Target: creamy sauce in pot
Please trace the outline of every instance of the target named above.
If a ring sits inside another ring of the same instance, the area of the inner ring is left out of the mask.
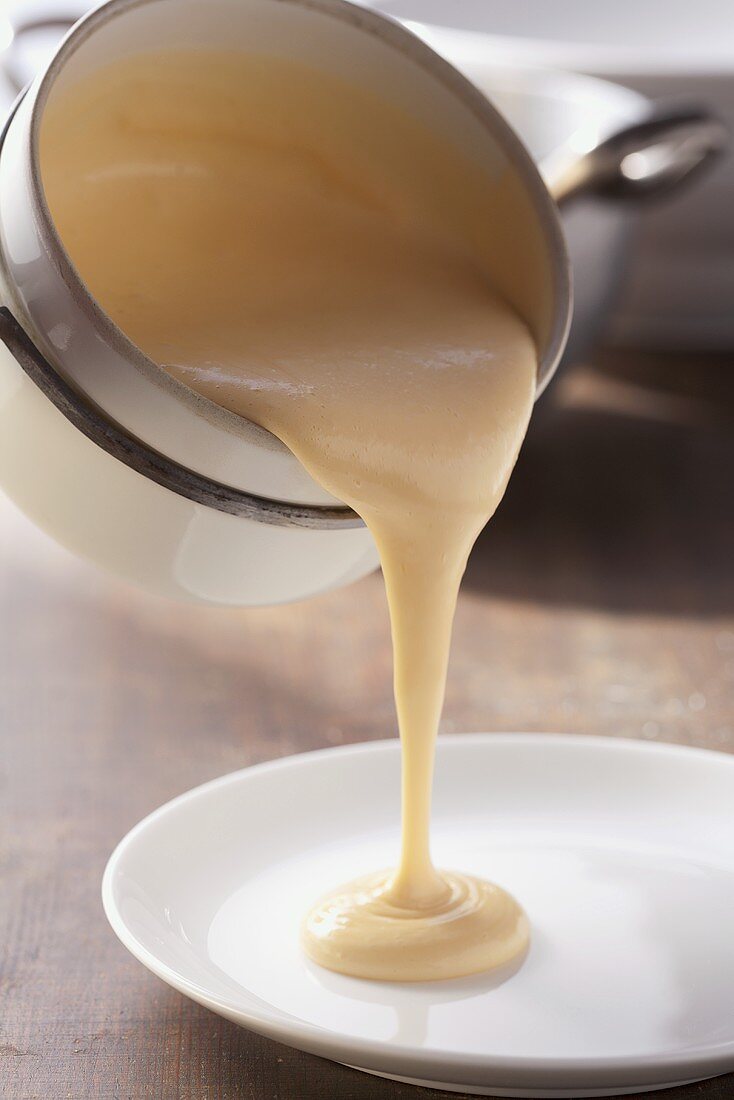
[[[392,625],[395,693],[402,749],[402,846],[398,866],[339,887],[316,904],[303,923],[303,947],[313,960],[331,969],[366,978],[413,980],[453,977],[491,968],[523,955],[529,938],[528,922],[520,906],[498,886],[434,866],[428,841],[435,739],[443,702],[452,627],[459,585],[472,544],[502,497],[528,424],[535,393],[537,362],[534,340],[523,321],[498,292],[456,217],[443,217],[448,199],[468,209],[488,183],[454,151],[378,99],[288,61],[196,53],[144,56],[100,71],[50,101],[42,129],[42,172],[49,205],[69,254],[94,296],[123,331],[169,373],[215,402],[269,429],[287,445],[320,484],[363,516],[379,548]]]

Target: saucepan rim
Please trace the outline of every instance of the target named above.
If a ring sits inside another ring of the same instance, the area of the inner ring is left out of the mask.
[[[537,393],[541,393],[558,365],[568,333],[571,316],[571,290],[570,267],[558,213],[533,159],[508,122],[483,94],[453,66],[397,22],[345,0],[271,0],[315,10],[346,21],[377,37],[423,68],[477,118],[517,172],[533,201],[545,243],[551,277],[552,327],[540,358]],[[40,79],[33,85],[29,132],[29,180],[37,232],[47,256],[82,314],[89,320],[99,338],[136,369],[153,380],[176,401],[184,403],[218,427],[223,427],[235,435],[255,433],[266,446],[287,451],[283,444],[265,430],[215,404],[173,378],[141,351],[117,326],[90,294],[66,251],[47,204],[40,167],[39,140],[43,112],[57,77],[74,53],[104,25],[130,11],[149,4],[172,3],[176,0],[110,0],[80,20],[63,40]],[[303,523],[303,514],[328,520],[327,527],[355,522],[351,509],[326,505],[298,505],[294,507]],[[211,506],[222,508],[222,500],[212,499]],[[251,502],[263,499],[243,493]],[[32,328],[32,320],[26,316],[22,319]],[[26,334],[33,342],[33,331]],[[290,505],[282,504],[287,514]]]

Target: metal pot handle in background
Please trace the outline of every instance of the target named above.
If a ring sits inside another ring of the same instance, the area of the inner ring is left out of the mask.
[[[646,117],[607,138],[572,161],[554,182],[551,189],[556,202],[564,205],[573,198],[592,196],[615,200],[655,198],[673,191],[713,163],[728,147],[729,134],[724,124],[706,108],[696,104],[664,103],[654,106]]]

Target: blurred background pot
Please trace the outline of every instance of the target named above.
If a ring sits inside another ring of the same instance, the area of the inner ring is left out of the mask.
[[[716,0],[709,0],[689,35],[681,37],[681,25],[692,9],[665,5],[673,21],[651,15],[660,5],[620,4],[601,19],[598,7],[573,0],[549,5],[540,0],[521,5],[481,0],[370,0],[365,5],[396,16],[466,75],[502,112],[530,150],[552,194],[561,204],[575,287],[574,318],[565,359],[580,360],[600,337],[656,347],[713,347],[734,345],[734,157],[721,155],[727,144],[727,128],[718,116],[734,118],[734,16],[728,45],[711,31],[726,8]],[[24,0],[10,6],[3,66],[7,100],[43,65],[68,24],[91,6],[82,0]],[[573,164],[610,140],[618,158],[666,146],[674,164],[648,164],[626,190],[609,187],[609,178],[588,176],[571,202]],[[630,21],[641,30],[636,47],[629,47]],[[670,50],[658,50],[661,32],[670,36]],[[701,163],[712,169],[686,183]],[[653,118],[660,125],[638,132],[639,125]],[[584,76],[583,72],[603,73],[622,81]],[[643,79],[632,74],[658,66]],[[667,96],[687,92],[689,99]]]
[[[622,85],[653,100],[687,99],[706,104],[731,134],[734,130],[734,7],[730,0],[619,0],[607,6],[582,0],[397,0],[370,0],[370,5],[401,18],[459,66],[490,72],[494,66],[534,66],[596,76]],[[622,345],[669,350],[730,350],[734,345],[734,154],[731,150],[697,186],[678,193],[672,201],[647,208],[629,249],[625,286],[612,321],[610,335]]]

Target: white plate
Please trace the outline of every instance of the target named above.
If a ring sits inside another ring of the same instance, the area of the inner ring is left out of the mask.
[[[114,930],[133,954],[170,985],[233,1021],[285,1043],[376,1073],[442,1088],[510,1096],[608,1095],[659,1088],[734,1070],[734,756],[664,745],[549,735],[468,735],[441,740],[437,763],[434,846],[437,863],[487,875],[510,889],[529,912],[534,931],[531,951],[520,971],[501,982],[492,976],[418,985],[363,982],[331,974],[308,963],[298,950],[299,917],[323,889],[394,860],[398,834],[399,754],[395,740],[307,754],[240,771],[184,794],[146,818],[121,842],[108,863],[103,882],[104,907]]]

